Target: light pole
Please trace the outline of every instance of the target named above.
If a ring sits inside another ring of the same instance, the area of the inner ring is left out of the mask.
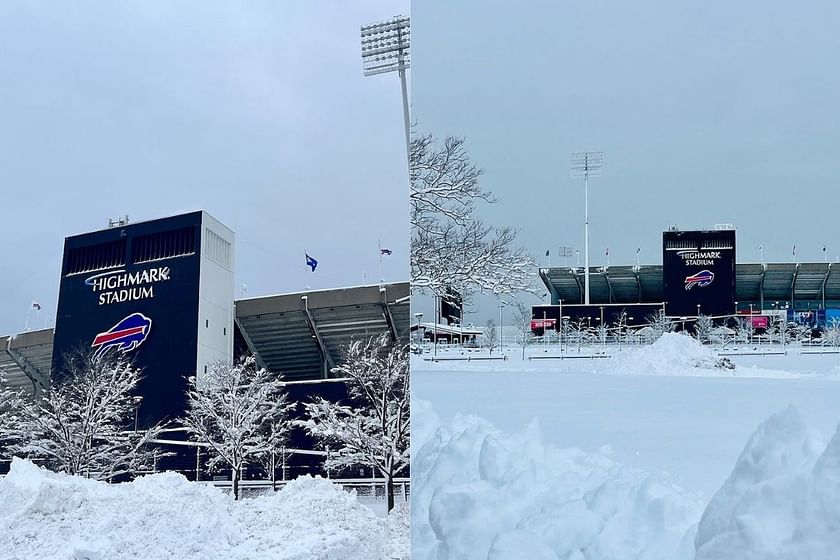
[[[410,66],[409,62],[410,46],[410,18],[406,16],[396,16],[389,20],[361,27],[361,50],[364,76],[370,76],[397,71],[401,82],[407,160],[409,160],[410,148],[410,120],[406,79],[406,71]]]
[[[135,434],[138,430],[139,416],[139,408],[143,400],[143,396],[133,396],[132,399],[134,404],[135,410],[135,417],[134,430]]]
[[[570,154],[570,160],[571,174],[573,178],[583,178],[585,186],[585,245],[584,249],[585,255],[585,281],[584,304],[590,305],[589,251],[589,238],[588,185],[589,178],[600,176],[603,160],[603,152],[575,152]]]
[[[558,338],[558,344],[559,350],[562,357],[563,348],[562,344],[563,340],[562,338],[563,324],[563,316],[562,299],[558,299],[559,308],[558,312],[559,322],[557,326]]]
[[[440,297],[435,293],[434,300],[435,309],[434,316],[434,330],[433,328],[434,347],[433,354],[436,359],[437,355],[438,335],[438,327],[440,307]]]

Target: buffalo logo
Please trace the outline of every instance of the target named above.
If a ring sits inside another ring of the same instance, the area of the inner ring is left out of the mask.
[[[122,353],[130,352],[134,350],[145,341],[149,334],[151,327],[151,319],[140,313],[133,313],[120,321],[110,329],[104,332],[97,334],[92,344],[93,349],[98,347],[97,353],[102,353],[112,348],[116,348]]]
[[[708,270],[704,270],[685,278],[685,290],[689,290],[696,285],[701,288],[710,285],[714,279],[714,273]]]

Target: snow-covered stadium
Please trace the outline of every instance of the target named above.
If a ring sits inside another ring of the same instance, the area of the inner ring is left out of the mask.
[[[739,316],[750,319],[758,330],[782,319],[819,328],[840,317],[840,264],[829,262],[736,262],[735,228],[728,226],[713,230],[695,231],[670,230],[663,233],[663,263],[590,267],[588,272],[580,266],[556,266],[540,268],[537,275],[550,296],[550,305],[536,305],[532,311],[532,329],[539,335],[545,329],[557,329],[559,317],[573,321],[589,318],[590,327],[596,327],[602,322],[612,326],[621,320],[629,326],[646,324],[651,315],[661,310],[677,322],[694,320],[700,315],[722,318]]]
[[[65,354],[81,347],[120,346],[143,369],[144,377],[139,388],[136,422],[142,427],[185,415],[187,378],[201,375],[214,360],[234,360],[251,353],[259,366],[283,376],[290,400],[303,403],[318,395],[337,400],[347,398],[345,383],[329,372],[341,361],[344,346],[352,340],[388,332],[392,340],[407,344],[409,333],[409,285],[408,281],[235,299],[233,275],[234,233],[205,212],[195,212],[124,225],[66,238],[55,328],[29,331],[0,337],[0,368],[7,384],[37,394],[50,385],[51,373],[60,369]],[[292,433],[289,458],[282,475],[292,477],[305,473],[320,474],[323,452],[317,451],[311,439],[300,430]],[[161,467],[175,467],[190,478],[207,477],[181,432],[174,430],[163,442],[179,452],[175,461]]]

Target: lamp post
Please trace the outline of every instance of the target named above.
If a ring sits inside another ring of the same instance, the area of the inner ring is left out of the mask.
[[[406,16],[396,16],[389,20],[361,27],[361,50],[364,76],[370,76],[397,71],[399,75],[401,84],[407,160],[409,160],[410,148],[410,120],[406,79],[406,71],[410,66],[409,62],[410,46],[410,18]]]
[[[575,152],[570,154],[570,162],[571,174],[573,178],[583,178],[585,187],[585,248],[584,246],[585,260],[584,264],[585,270],[584,304],[590,305],[589,251],[589,241],[588,182],[590,177],[595,177],[600,176],[603,162],[603,152],[589,151],[591,152]]]
[[[135,412],[135,417],[134,430],[135,434],[138,430],[139,418],[139,408],[143,400],[143,396],[134,396],[132,399],[134,404]]]

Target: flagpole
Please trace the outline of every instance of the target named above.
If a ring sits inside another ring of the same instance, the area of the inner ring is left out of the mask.
[[[381,241],[382,240],[378,239],[379,257],[379,263],[380,281],[380,285],[385,282],[384,281],[382,266],[382,254]]]
[[[27,310],[26,320],[25,325],[25,330],[27,333],[30,329],[30,319],[32,307],[33,298],[30,296],[29,300],[29,304]]]

